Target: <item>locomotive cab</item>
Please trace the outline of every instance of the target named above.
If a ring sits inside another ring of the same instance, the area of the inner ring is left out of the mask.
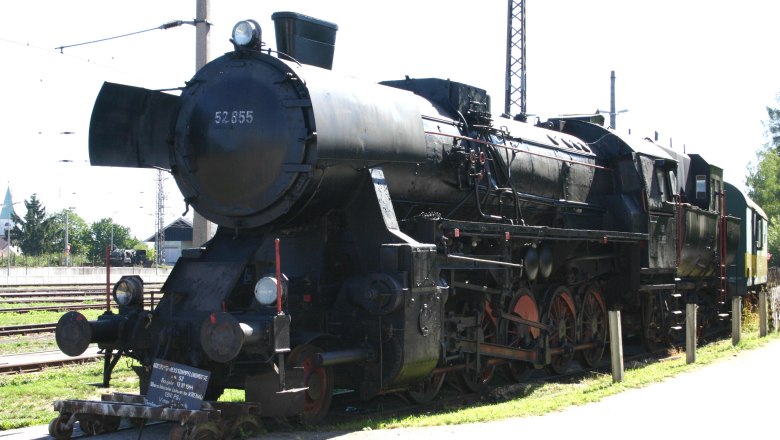
[[[698,154],[690,154],[690,167],[688,171],[688,177],[685,194],[687,202],[704,210],[709,211],[720,212],[721,208],[723,189],[724,185],[722,168],[710,163]]]

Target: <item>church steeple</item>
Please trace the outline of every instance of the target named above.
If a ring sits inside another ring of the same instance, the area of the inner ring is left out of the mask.
[[[6,193],[2,207],[0,210],[0,220],[11,220],[11,214],[13,211],[13,205],[12,198],[10,190],[10,186],[9,186]]]

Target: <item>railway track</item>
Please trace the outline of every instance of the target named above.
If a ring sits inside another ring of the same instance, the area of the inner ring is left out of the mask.
[[[29,307],[7,308],[0,308],[0,313],[27,313],[35,311],[76,311],[88,309],[105,309],[106,307],[105,301],[102,303],[87,304],[79,303],[48,306],[35,306]],[[143,305],[148,309],[152,303],[150,300],[146,300]]]
[[[69,357],[65,355],[58,350],[32,353],[24,353],[0,356],[0,375],[7,375],[18,374],[42,371],[47,368],[58,367],[66,365],[79,364],[96,361],[104,356],[98,352],[98,347],[90,347],[86,352],[79,356],[73,357]]]
[[[83,291],[81,292],[39,292],[17,293],[0,293],[0,302],[30,302],[31,300],[40,301],[49,301],[53,300],[64,301],[83,301],[93,299],[98,300],[105,299],[106,295],[105,291],[100,292],[96,291]],[[145,294],[149,295],[153,294],[160,295],[160,289],[151,290],[146,288]]]
[[[93,286],[86,288],[82,286],[64,288],[58,285],[55,290],[47,290],[39,286],[34,288],[23,289],[17,288],[7,288],[0,289],[0,313],[27,313],[33,311],[63,311],[106,308],[106,296],[105,287],[98,289]],[[145,306],[150,306],[154,301],[155,296],[161,298],[160,284],[146,286],[145,298]],[[30,306],[26,304],[40,304],[56,304],[48,305]]]
[[[42,324],[36,324],[14,325],[4,326],[0,327],[0,337],[7,336],[20,336],[34,334],[54,332],[57,323],[44,323]]]
[[[7,295],[18,294],[43,293],[70,293],[70,294],[83,292],[102,293],[106,293],[106,284],[64,285],[35,285],[13,286],[0,286],[0,298]],[[148,283],[144,285],[146,289],[159,289],[163,283]],[[113,288],[112,284],[109,288]]]

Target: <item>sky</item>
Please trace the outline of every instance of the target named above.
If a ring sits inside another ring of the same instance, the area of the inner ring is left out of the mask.
[[[628,110],[617,117],[617,130],[650,137],[658,131],[661,144],[701,155],[725,170],[725,179],[744,189],[748,165],[765,141],[766,106],[779,106],[776,97],[780,89],[780,59],[772,50],[780,2],[761,0],[729,1],[526,0],[527,111],[539,117],[610,110],[610,71],[616,71],[616,110]],[[152,235],[155,227],[156,171],[89,166],[87,141],[92,104],[104,80],[158,90],[181,86],[194,75],[195,27],[185,26],[64,49],[62,53],[54,48],[155,28],[172,20],[193,20],[196,0],[134,1],[85,0],[4,2],[0,40],[0,103],[0,183],[10,186],[17,214],[24,215],[23,201],[35,193],[50,213],[70,207],[88,222],[111,217],[141,240]],[[507,0],[396,0],[392,1],[224,0],[211,2],[211,59],[231,50],[230,33],[235,22],[251,17],[260,23],[267,46],[275,49],[272,12],[292,10],[339,24],[333,70],[374,81],[412,77],[447,78],[486,89],[491,96],[495,114],[503,112]],[[165,224],[181,216],[186,208],[172,178],[166,177]]]

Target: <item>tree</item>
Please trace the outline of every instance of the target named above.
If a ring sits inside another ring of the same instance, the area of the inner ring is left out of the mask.
[[[84,239],[89,237],[89,226],[86,221],[72,210],[66,209],[53,214],[50,218],[54,239],[53,247],[58,252],[63,252],[65,249],[65,230],[68,226],[68,241],[70,245],[70,251],[71,255],[88,253],[89,242]]]
[[[29,200],[24,201],[27,211],[23,219],[19,218],[16,214],[13,214],[13,220],[15,224],[13,230],[13,234],[21,250],[25,255],[38,256],[48,252],[54,251],[51,222],[47,217],[45,208],[38,199],[36,194],[32,194]]]
[[[780,217],[780,155],[775,150],[776,146],[769,144],[756,153],[756,164],[750,163],[746,182],[749,189],[748,194],[767,214],[769,218]]]
[[[780,153],[780,109],[778,109],[767,107],[769,119],[765,124],[767,128],[767,133],[771,140],[769,145],[778,153]],[[780,94],[777,94],[776,100],[780,103]]]
[[[130,228],[115,223],[109,218],[104,218],[92,224],[89,229],[89,244],[88,257],[90,261],[99,262],[105,262],[105,257],[106,247],[112,246],[116,249],[132,249],[139,241],[130,235]]]
[[[780,109],[767,107],[768,121],[764,123],[769,140],[760,151],[756,152],[756,163],[749,164],[748,175],[746,181],[749,197],[764,209],[770,221],[768,236],[768,244],[769,252],[772,256],[769,265],[776,266],[780,261],[780,221]],[[780,103],[780,94],[777,99]]]
[[[780,261],[780,244],[780,217],[776,216],[774,217],[770,217],[770,224],[768,230],[767,240],[768,246],[768,251],[771,255],[769,263],[770,266],[778,266],[778,262]]]

